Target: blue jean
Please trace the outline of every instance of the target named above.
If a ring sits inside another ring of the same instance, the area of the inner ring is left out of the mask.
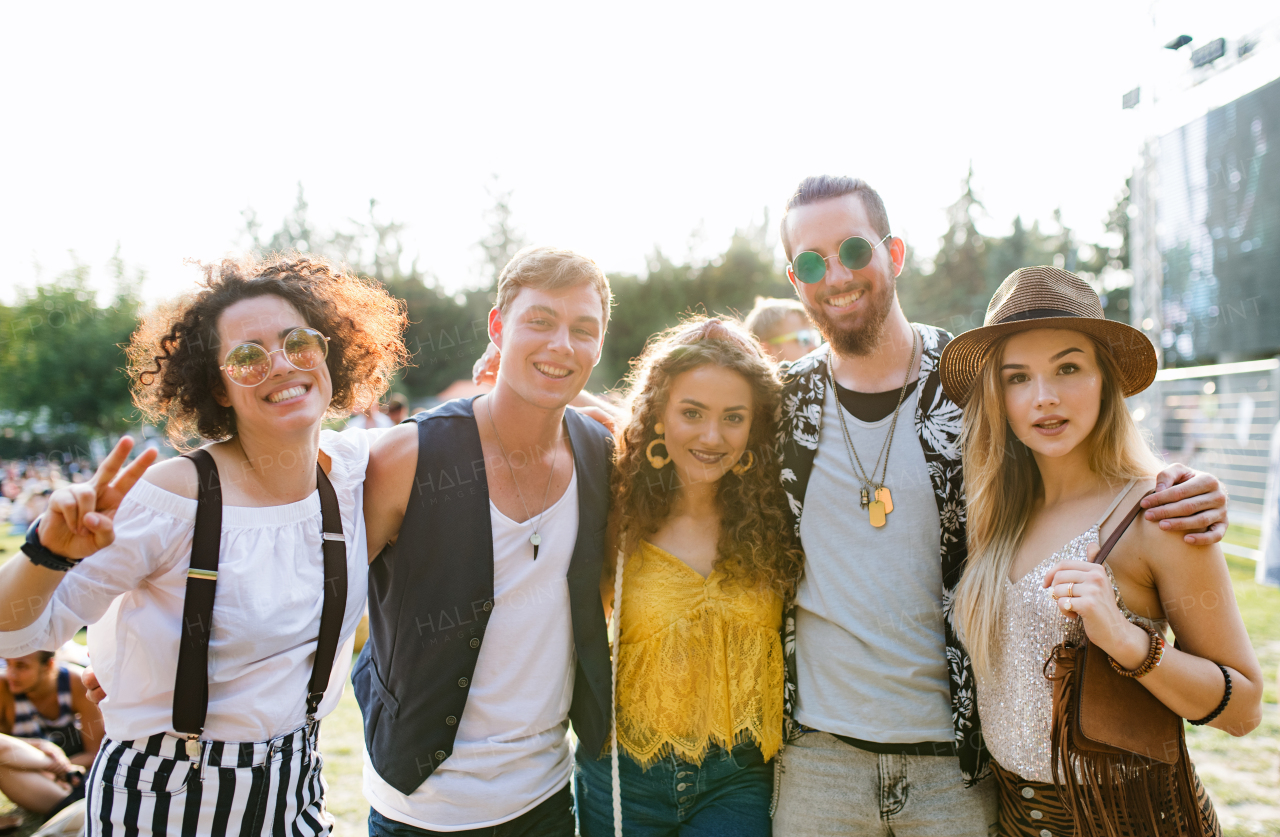
[[[426,835],[443,835],[447,837],[574,837],[573,800],[569,786],[565,785],[561,790],[528,812],[507,822],[486,828],[447,832],[429,831],[385,817],[375,809],[371,808],[368,820],[369,837],[422,837]]]
[[[632,837],[771,837],[771,823],[769,812],[773,787],[773,764],[765,762],[758,746],[748,741],[728,750],[712,745],[699,766],[670,754],[645,770],[624,754],[620,759],[620,780],[624,834]],[[610,757],[592,760],[579,752],[575,773],[579,826],[582,837],[612,837],[613,831]]]

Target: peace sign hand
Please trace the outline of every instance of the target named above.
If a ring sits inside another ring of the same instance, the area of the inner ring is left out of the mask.
[[[145,451],[125,468],[120,470],[135,442],[126,435],[116,445],[90,480],[59,489],[51,495],[47,512],[41,518],[39,529],[40,542],[49,550],[68,559],[82,559],[111,544],[114,540],[113,518],[123,498],[157,457],[155,449]]]

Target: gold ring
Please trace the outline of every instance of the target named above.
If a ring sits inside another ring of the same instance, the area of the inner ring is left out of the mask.
[[[1074,586],[1074,582],[1069,582],[1068,585],[1067,597],[1074,597],[1074,593],[1073,590]]]

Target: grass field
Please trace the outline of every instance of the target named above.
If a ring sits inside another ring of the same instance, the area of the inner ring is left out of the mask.
[[[1277,706],[1276,672],[1280,662],[1280,589],[1257,585],[1253,580],[1254,564],[1246,559],[1228,558],[1239,605],[1267,680],[1263,721],[1259,728],[1245,738],[1235,738],[1213,729],[1188,727],[1188,740],[1194,761],[1215,802],[1227,837],[1250,835],[1280,835],[1280,710]],[[366,834],[368,807],[361,792],[362,730],[360,712],[350,689],[346,690],[338,709],[324,721],[321,746],[326,758],[325,773],[329,788],[328,804],[338,821],[336,835],[352,837]],[[1233,528],[1227,539],[1242,546],[1257,547],[1258,532]],[[0,563],[12,556],[21,542],[19,538],[0,538]]]

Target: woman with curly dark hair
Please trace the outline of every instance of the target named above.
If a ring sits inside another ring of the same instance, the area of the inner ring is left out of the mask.
[[[601,585],[606,602],[621,602],[614,615],[615,715],[614,745],[608,758],[579,752],[577,773],[580,826],[585,837],[603,837],[624,822],[627,835],[684,833],[769,834],[773,758],[782,741],[783,662],[779,633],[783,601],[799,579],[803,556],[786,520],[777,459],[772,450],[780,399],[780,381],[754,339],[737,322],[697,317],[653,337],[638,362],[629,387],[628,412],[616,449],[609,553],[622,563]]]
[[[350,662],[353,636],[366,602],[368,558],[362,504],[369,433],[322,430],[322,422],[378,398],[405,359],[403,306],[378,286],[318,258],[294,255],[206,264],[201,291],[145,318],[127,348],[135,403],[149,420],[164,423],[170,439],[191,452],[148,469],[155,455],[148,451],[123,468],[132,442],[122,439],[91,481],[55,492],[48,511],[27,534],[27,561],[9,561],[0,572],[0,601],[23,609],[0,633],[0,653],[9,657],[57,647],[86,623],[97,676],[109,696],[101,705],[106,734],[87,781],[87,834],[328,834],[331,829],[317,744],[319,720],[337,705]]]

